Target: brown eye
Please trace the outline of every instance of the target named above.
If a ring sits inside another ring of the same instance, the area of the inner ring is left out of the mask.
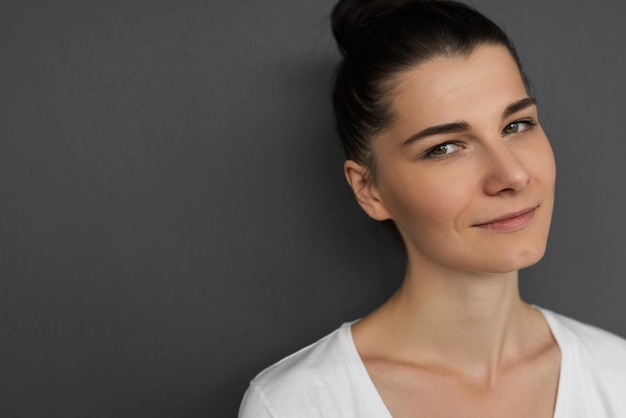
[[[531,121],[517,121],[512,123],[511,123],[504,128],[502,132],[503,135],[507,135],[514,134],[526,131],[532,128],[536,124]]]
[[[438,158],[445,157],[456,152],[460,149],[459,145],[452,143],[446,143],[435,146],[428,152],[427,157],[432,158]]]
[[[504,128],[503,133],[506,134],[513,134],[518,132],[519,128],[519,124],[517,123],[511,123]]]
[[[431,151],[431,155],[439,156],[444,155],[447,153],[448,145],[440,145]]]

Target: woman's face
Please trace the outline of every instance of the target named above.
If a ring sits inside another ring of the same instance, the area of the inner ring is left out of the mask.
[[[438,57],[400,75],[392,99],[392,106],[396,116],[390,128],[376,137],[373,144],[377,167],[377,180],[366,187],[367,193],[358,198],[368,213],[376,219],[393,219],[404,239],[410,261],[439,268],[484,273],[499,273],[513,271],[536,263],[544,254],[553,206],[555,175],[554,157],[546,136],[538,123],[536,105],[528,96],[515,62],[504,47],[485,45],[477,48],[470,56]],[[349,180],[355,173],[347,162],[346,170]]]

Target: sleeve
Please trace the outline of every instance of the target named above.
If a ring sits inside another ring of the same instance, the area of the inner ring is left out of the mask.
[[[241,403],[239,411],[238,418],[274,418],[255,385],[251,384],[245,394]]]

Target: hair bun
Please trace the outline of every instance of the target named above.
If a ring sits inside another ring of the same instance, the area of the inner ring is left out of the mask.
[[[400,8],[405,5],[411,3],[420,3],[420,0],[340,0],[333,9],[331,15],[331,24],[333,33],[339,49],[344,57],[348,57],[353,42],[359,38],[354,35],[371,24],[380,17]]]

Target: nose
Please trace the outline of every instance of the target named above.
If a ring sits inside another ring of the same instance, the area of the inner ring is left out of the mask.
[[[531,175],[512,149],[507,146],[500,137],[496,145],[488,149],[485,155],[485,170],[484,186],[485,192],[490,195],[496,195],[507,192],[515,193],[524,189],[531,182]]]

